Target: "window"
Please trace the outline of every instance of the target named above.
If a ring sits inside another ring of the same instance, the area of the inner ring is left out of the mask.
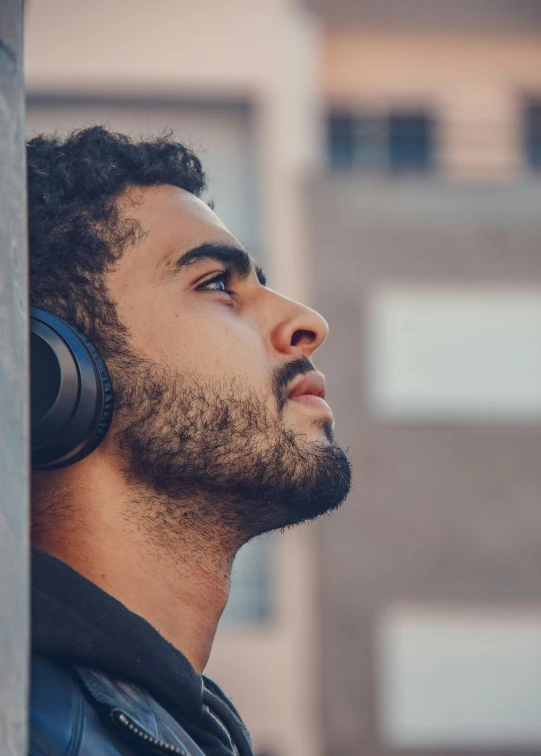
[[[249,105],[240,103],[182,102],[167,104],[150,100],[118,101],[111,99],[76,98],[34,95],[27,99],[26,122],[29,135],[57,131],[62,134],[86,124],[105,123],[111,128],[136,138],[173,130],[177,139],[193,148],[202,159],[209,181],[209,192],[204,198],[213,200],[223,221],[263,264],[259,217],[259,207],[252,112]]]
[[[433,149],[432,144],[432,126],[427,114],[390,114],[388,121],[389,159],[391,167],[398,171],[418,170],[425,171],[431,167]]]
[[[532,170],[541,171],[541,97],[540,99],[531,101],[527,104],[525,112],[525,147],[527,163]]]
[[[373,292],[366,311],[367,379],[368,404],[384,420],[403,422],[477,422],[482,421],[539,423],[541,419],[541,290],[525,287],[482,287],[389,285],[378,286]]]
[[[392,748],[423,749],[494,749],[506,747],[513,753],[522,748],[538,749],[541,745],[541,616],[537,608],[523,610],[505,606],[482,610],[450,605],[403,604],[390,607],[380,618],[375,636],[379,723],[382,737]]]
[[[328,119],[328,152],[331,165],[336,168],[353,168],[361,170],[397,173],[426,172],[433,168],[434,160],[434,122],[429,114],[421,111],[392,111],[384,115],[367,114],[345,110],[335,110],[330,112]]]
[[[262,536],[251,541],[241,549],[236,557],[233,568],[230,597],[220,623],[220,629],[232,628],[241,625],[259,625],[264,623],[268,620],[272,610],[271,603],[271,559],[274,542],[271,536]]]
[[[355,145],[356,147],[355,122],[353,116],[349,113],[335,113],[330,114],[328,123],[330,160],[334,166],[349,166],[353,164],[355,160]]]

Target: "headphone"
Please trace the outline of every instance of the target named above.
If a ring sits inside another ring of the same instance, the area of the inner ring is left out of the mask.
[[[97,348],[76,326],[59,317],[32,306],[30,313],[31,416],[32,468],[37,469],[56,469],[76,463],[90,454],[104,440],[111,423],[114,405],[113,387],[107,367]]]

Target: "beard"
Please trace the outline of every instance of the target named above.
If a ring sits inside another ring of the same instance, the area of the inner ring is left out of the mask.
[[[284,425],[283,411],[287,401],[287,387],[294,376],[314,369],[308,358],[300,358],[274,371],[267,396],[262,397],[245,386],[240,378],[228,381],[206,378],[194,371],[175,372],[146,360],[129,360],[129,364],[111,369],[115,393],[115,412],[120,427],[115,437],[126,479],[142,492],[136,517],[153,531],[160,530],[163,537],[182,536],[189,532],[221,539],[235,549],[256,536],[314,519],[337,508],[346,499],[351,483],[351,470],[346,451],[334,440],[331,423],[321,421],[323,433],[317,441]]]

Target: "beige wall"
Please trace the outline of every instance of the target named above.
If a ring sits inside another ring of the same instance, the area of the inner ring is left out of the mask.
[[[33,94],[154,98],[183,102],[190,99],[208,102],[232,99],[250,101],[256,112],[255,136],[262,239],[271,285],[292,298],[307,299],[305,234],[300,209],[303,176],[317,160],[319,140],[316,120],[318,27],[296,4],[286,0],[198,0],[197,4],[186,0],[95,0],[91,3],[77,3],[70,0],[33,0],[29,5],[26,22],[25,61],[27,90]],[[278,538],[273,577],[277,612],[267,629],[223,633],[218,636],[208,670],[233,698],[252,731],[257,745],[281,756],[319,756],[321,739],[318,727],[317,644],[315,613],[315,552],[309,527]]]
[[[325,35],[322,58],[323,93],[329,103],[348,104],[384,109],[393,106],[431,107],[441,125],[441,167],[445,175],[458,180],[508,179],[524,172],[520,144],[520,108],[524,97],[541,94],[541,34],[489,35],[446,34],[442,32],[419,34],[351,31],[347,32],[335,31]]]

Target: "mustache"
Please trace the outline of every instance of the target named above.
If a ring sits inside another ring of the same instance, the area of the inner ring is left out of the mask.
[[[313,364],[306,356],[287,363],[274,369],[272,375],[272,390],[277,399],[279,411],[283,410],[288,400],[288,387],[292,380],[298,375],[303,375],[316,369]]]

